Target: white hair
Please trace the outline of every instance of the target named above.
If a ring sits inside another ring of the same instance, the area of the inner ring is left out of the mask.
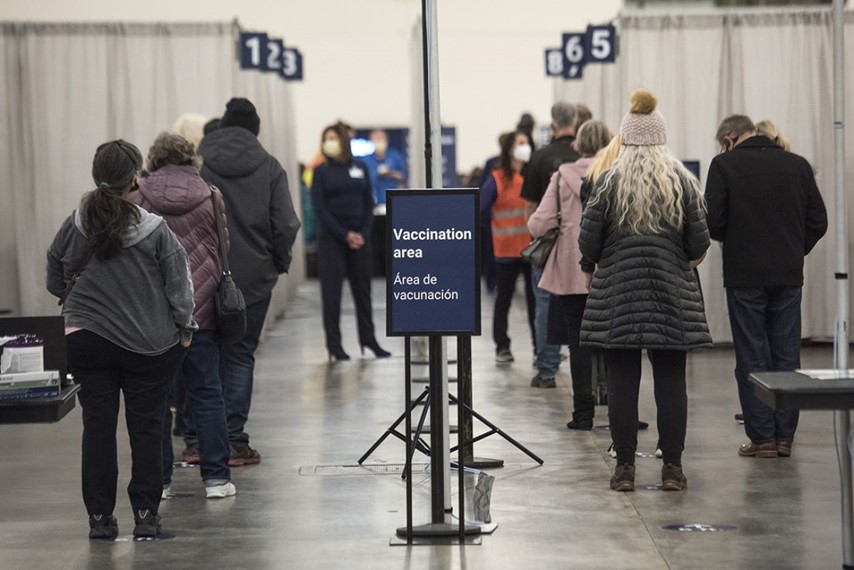
[[[685,213],[683,205],[685,193],[692,193],[705,205],[697,179],[664,145],[650,145],[638,146],[624,146],[619,155],[597,185],[598,189],[588,205],[596,203],[601,197],[604,189],[614,185],[613,196],[610,203],[617,226],[627,228],[636,235],[659,234],[667,228],[679,230],[683,227]]]

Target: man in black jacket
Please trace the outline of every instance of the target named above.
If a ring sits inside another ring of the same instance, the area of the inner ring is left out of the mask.
[[[234,280],[243,292],[246,304],[247,331],[242,341],[222,346],[220,352],[220,368],[231,449],[230,466],[260,463],[260,454],[249,446],[249,435],[244,431],[250,408],[254,374],[254,357],[271,298],[271,294],[279,275],[288,271],[291,260],[291,249],[301,225],[293,206],[286,173],[278,161],[266,151],[258,140],[260,120],[253,104],[245,98],[235,98],[229,101],[218,128],[205,136],[197,150],[204,160],[201,176],[221,190],[226,204],[230,245],[229,260]]]
[[[827,231],[827,214],[810,165],[804,158],[785,151],[767,137],[758,135],[753,122],[744,115],[733,115],[723,120],[716,135],[723,152],[712,160],[706,182],[707,220],[711,238],[722,242],[724,279],[736,358],[735,372],[748,442],[740,446],[739,455],[753,457],[789,457],[799,417],[798,410],[773,410],[757,399],[748,378],[750,372],[795,370],[800,367],[801,309],[804,258]]]

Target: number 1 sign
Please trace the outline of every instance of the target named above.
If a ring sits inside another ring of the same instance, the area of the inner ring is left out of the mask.
[[[303,56],[298,49],[285,46],[283,40],[271,38],[265,33],[244,32],[239,35],[240,69],[254,69],[266,72],[276,72],[285,80],[303,80]]]

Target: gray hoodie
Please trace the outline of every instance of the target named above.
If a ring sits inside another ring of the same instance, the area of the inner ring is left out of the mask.
[[[161,355],[181,340],[190,340],[197,326],[193,319],[193,290],[186,253],[162,218],[139,208],[139,222],[130,226],[124,238],[123,251],[107,260],[93,256],[83,270],[63,308],[67,327],[78,327],[95,333],[131,352],[148,355]],[[55,237],[47,255],[47,290],[60,298],[72,275],[79,270],[87,254],[87,239],[79,211],[75,210],[65,221]]]

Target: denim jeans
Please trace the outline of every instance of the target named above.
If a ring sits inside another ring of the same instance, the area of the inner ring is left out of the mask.
[[[727,288],[727,299],[736,359],[735,373],[744,420],[745,432],[752,442],[759,444],[782,440],[792,440],[797,427],[799,416],[799,410],[774,410],[759,400],[749,379],[749,373],[761,371],[790,371],[800,367],[801,308],[801,287],[780,287],[757,288]]]
[[[248,419],[253,388],[255,358],[254,354],[259,342],[271,298],[269,293],[265,298],[246,307],[247,330],[244,338],[235,343],[225,344],[220,347],[220,377],[222,381],[227,420],[228,436],[230,442],[249,443],[249,436],[245,431],[245,425]]]
[[[195,333],[180,371],[186,391],[187,410],[186,423],[188,430],[185,440],[188,446],[198,442],[199,448],[201,477],[207,486],[219,485],[229,481],[231,477],[228,463],[230,452],[226,423],[226,415],[219,373],[219,351],[216,331],[204,330]],[[163,486],[171,484],[172,469],[174,461],[171,436],[171,414],[167,405],[164,415],[163,444]]]
[[[83,499],[89,514],[112,514],[115,510],[118,479],[118,459],[116,435],[121,393],[124,398],[125,417],[131,448],[132,465],[130,482],[127,489],[134,512],[147,509],[156,513],[161,499],[161,440],[163,413],[170,381],[186,352],[178,343],[163,354],[151,356],[131,352],[90,331],[81,330],[66,336],[69,368],[80,386],[79,399],[82,407],[83,427],[82,450],[82,479]]]
[[[535,364],[541,376],[547,378],[554,378],[560,366],[560,346],[555,344],[547,344],[547,339],[549,308],[551,293],[540,288],[538,284],[543,274],[543,269],[532,266],[531,273],[532,284],[535,298],[535,318],[534,323],[536,346],[536,360]]]

